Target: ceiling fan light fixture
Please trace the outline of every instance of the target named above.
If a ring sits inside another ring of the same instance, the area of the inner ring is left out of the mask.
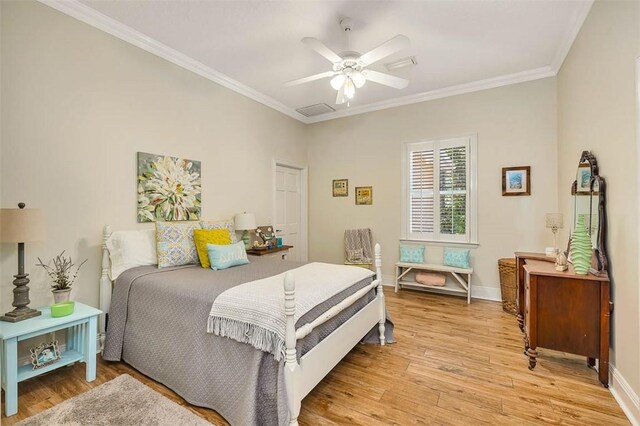
[[[330,80],[331,87],[335,90],[339,90],[345,83],[345,75],[343,74],[339,74],[335,76]]]
[[[344,91],[345,96],[349,99],[353,98],[355,94],[355,86],[351,78],[347,78],[345,82]]]
[[[361,71],[354,71],[351,75],[350,77],[352,80],[356,88],[359,88],[363,87],[366,82],[366,78]]]

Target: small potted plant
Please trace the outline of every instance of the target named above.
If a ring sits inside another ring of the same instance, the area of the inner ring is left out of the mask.
[[[45,265],[39,257],[37,266],[43,267],[48,275],[52,283],[51,286],[54,299],[56,304],[69,300],[70,297],[71,287],[75,281],[82,266],[86,263],[88,259],[85,259],[80,265],[75,268],[75,272],[72,271],[74,266],[71,257],[64,257],[65,250]],[[53,262],[53,266],[49,265]]]

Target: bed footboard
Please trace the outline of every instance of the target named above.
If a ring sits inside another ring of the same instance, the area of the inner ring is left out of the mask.
[[[322,379],[360,340],[371,328],[378,324],[380,344],[385,346],[385,328],[386,316],[385,301],[382,284],[381,263],[381,251],[380,244],[375,245],[375,255],[376,279],[367,286],[345,299],[312,322],[295,329],[295,281],[292,273],[287,273],[284,280],[284,297],[286,321],[285,358],[284,378],[290,417],[290,425],[298,425],[298,418],[302,400]],[[334,317],[354,303],[373,288],[377,289],[376,298],[301,358],[299,364],[296,355],[296,342],[309,334],[317,327]]]
[[[103,313],[99,316],[99,329],[100,351],[102,352],[105,337],[107,316],[110,308],[112,289],[112,282],[109,276],[110,261],[109,254],[107,247],[107,242],[113,233],[109,225],[105,225],[103,229],[102,244],[101,278],[99,283],[100,293],[100,309]]]

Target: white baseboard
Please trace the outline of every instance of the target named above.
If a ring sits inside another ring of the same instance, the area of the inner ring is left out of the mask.
[[[472,285],[472,298],[479,299],[502,302],[501,295],[501,291],[499,287],[495,287],[479,286]],[[385,286],[394,287],[395,277],[392,275],[382,274],[383,285]]]
[[[615,366],[610,365],[610,385],[609,389],[616,400],[633,426],[640,426],[640,398],[631,387]]]

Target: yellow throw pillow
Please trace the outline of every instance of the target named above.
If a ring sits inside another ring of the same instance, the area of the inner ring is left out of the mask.
[[[207,244],[228,245],[232,243],[229,230],[227,229],[194,229],[193,234],[194,240],[201,265],[204,268],[210,268],[210,262],[207,249]]]

